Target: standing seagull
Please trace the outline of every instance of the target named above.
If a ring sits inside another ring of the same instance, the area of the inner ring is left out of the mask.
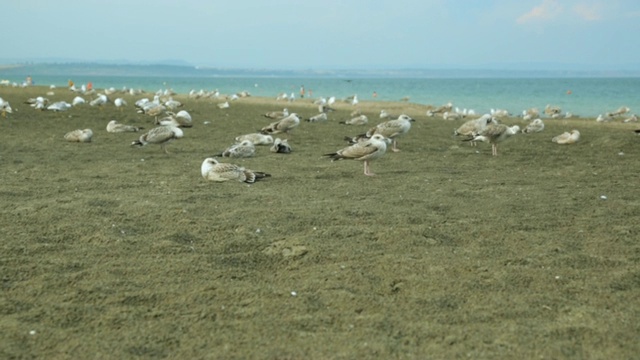
[[[369,140],[358,142],[352,145],[342,149],[334,153],[324,154],[324,156],[329,156],[333,161],[347,159],[362,161],[364,162],[364,174],[368,176],[376,175],[370,171],[369,162],[378,158],[385,154],[387,147],[387,142],[390,140],[379,134],[375,134]]]
[[[127,102],[122,98],[116,98],[114,101],[114,105],[121,111],[122,111],[124,106],[127,106]]]
[[[366,134],[361,134],[350,140],[353,143],[359,141],[363,138],[371,138],[377,134],[381,135],[384,137],[392,140],[392,151],[397,152],[401,151],[397,147],[397,142],[396,138],[405,134],[411,129],[411,122],[416,121],[404,113],[396,119],[384,122],[368,130]]]
[[[183,132],[180,128],[172,126],[160,126],[150,130],[146,133],[142,135],[139,139],[132,142],[131,146],[138,146],[142,147],[148,144],[159,144],[161,148],[165,153],[169,153],[166,148],[169,142],[175,139],[179,139],[183,137]]]
[[[494,124],[492,123],[482,130],[477,132],[474,132],[470,138],[464,141],[479,141],[490,142],[492,146],[492,156],[498,156],[497,145],[498,143],[503,141],[511,136],[516,134],[520,131],[520,127],[517,125],[510,127],[506,125],[502,124]]]
[[[272,175],[262,172],[256,172],[234,164],[218,162],[215,158],[206,158],[201,165],[201,173],[204,179],[212,181],[219,182],[234,180],[247,183],[252,183],[266,177],[270,177]]]
[[[497,121],[489,114],[486,114],[477,119],[469,120],[461,125],[458,129],[454,130],[454,136],[464,136],[468,137],[473,135],[473,133],[481,131],[485,128],[492,123],[497,125]],[[470,146],[476,146],[477,143],[474,141],[470,141]]]
[[[287,116],[262,128],[260,132],[263,134],[270,134],[287,133],[291,130],[299,125],[300,119],[296,113],[292,113]]]

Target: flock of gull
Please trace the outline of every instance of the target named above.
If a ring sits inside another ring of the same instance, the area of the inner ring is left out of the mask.
[[[257,146],[268,145],[273,153],[291,153],[292,149],[287,140],[275,136],[279,134],[288,134],[300,125],[301,121],[316,122],[326,121],[336,101],[335,96],[328,99],[320,98],[314,102],[318,107],[318,114],[305,119],[287,109],[267,112],[263,116],[273,121],[256,132],[235,137],[233,144],[211,157],[206,158],[201,164],[201,174],[205,179],[217,182],[232,180],[249,183],[269,177],[267,173],[250,170],[236,164],[221,162],[215,158],[246,158],[254,156]],[[542,132],[545,128],[541,115],[553,119],[574,117],[569,113],[563,114],[559,107],[547,105],[542,113],[537,108],[525,109],[519,117],[528,122],[522,129],[519,125],[510,126],[499,122],[502,118],[513,117],[507,110],[495,109],[478,117],[473,110],[453,108],[452,102],[438,107],[429,107],[426,113],[428,117],[440,116],[445,120],[455,120],[470,118],[455,130],[454,134],[474,147],[479,141],[491,143],[493,156],[498,156],[498,144],[519,133],[528,134]],[[394,116],[381,109],[380,116],[381,122],[358,135],[345,137],[348,145],[334,152],[323,154],[332,161],[343,160],[354,160],[363,162],[365,175],[372,176],[370,163],[384,155],[389,147],[394,152],[398,152],[398,139],[409,132],[414,119],[405,114]],[[152,99],[142,98],[134,103],[138,112],[154,118],[154,127],[144,133],[130,144],[134,146],[159,145],[163,152],[168,153],[167,146],[173,141],[184,137],[183,128],[193,127],[191,115],[185,110],[175,111],[183,105],[172,97],[175,93],[168,89],[158,91]],[[52,102],[41,96],[24,101],[36,110],[65,111],[86,103],[93,107],[102,107],[110,102],[121,111],[129,104],[120,96],[111,101],[109,97],[117,92],[112,87],[98,94],[95,90],[77,89],[71,86],[70,91],[79,92],[93,97],[88,101],[77,95],[70,104],[64,101]],[[206,92],[189,92],[190,100],[205,97],[225,100],[217,104],[220,109],[229,108],[229,102],[250,95],[247,91],[223,97],[218,91]],[[625,106],[600,116],[595,120],[601,122],[627,116],[622,122],[638,121],[635,115],[628,116],[630,109]],[[70,142],[91,142],[94,132],[90,129],[76,129],[65,134],[64,139]],[[141,132],[145,128],[120,123],[112,119],[106,126],[107,133]],[[574,144],[580,140],[580,132],[575,129],[552,138],[552,142],[559,144]],[[347,125],[363,126],[368,124],[369,118],[357,109],[351,113],[351,118],[339,123]],[[0,98],[0,109],[3,117],[13,112],[8,102]],[[125,89],[121,91],[138,96],[142,90]],[[355,96],[344,101],[356,106],[358,102]]]

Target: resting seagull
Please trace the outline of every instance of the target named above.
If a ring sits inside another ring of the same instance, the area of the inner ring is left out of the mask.
[[[137,132],[144,128],[130,125],[121,124],[115,120],[111,120],[108,124],[106,128],[107,132],[111,133],[132,132]]]
[[[544,130],[544,125],[543,121],[539,118],[537,118],[527,125],[522,131],[524,133],[535,133],[540,132]]]
[[[83,143],[91,142],[93,134],[92,130],[90,129],[79,129],[72,131],[64,135],[65,140],[69,141],[70,142],[85,142]]]
[[[247,134],[236,137],[235,140],[237,142],[241,142],[245,140],[249,140],[250,141],[255,145],[268,145],[273,143],[274,141],[272,136],[259,133],[250,133],[252,134]]]
[[[229,147],[222,152],[215,155],[216,156],[228,157],[235,158],[245,158],[254,156],[255,152],[255,146],[251,141],[247,140],[243,140],[242,142],[233,145]]]
[[[164,152],[168,154],[166,147],[169,143],[175,139],[179,139],[183,137],[183,132],[180,128],[172,126],[160,126],[150,130],[146,133],[142,135],[139,139],[132,142],[131,146],[137,146],[141,147],[150,144],[158,144]]]
[[[100,106],[105,105],[108,101],[108,100],[107,96],[103,94],[99,94],[97,98],[89,102],[91,103],[88,103],[92,106]]]
[[[357,116],[356,116],[348,120],[339,122],[340,124],[351,125],[364,125],[368,123],[368,118],[366,115],[362,114]]]
[[[253,171],[237,165],[228,163],[220,163],[214,158],[206,158],[201,165],[201,175],[207,180],[218,182],[233,180],[241,182],[250,183],[250,184],[266,177],[270,177],[272,175],[262,172]]]
[[[289,146],[288,141],[287,139],[281,140],[280,138],[276,138],[274,142],[272,147],[270,149],[271,152],[278,153],[284,153],[286,154],[291,153],[292,149],[290,145]]]
[[[553,138],[552,137],[552,142],[559,144],[573,144],[577,142],[580,138],[580,132],[575,129],[570,132],[566,132]]]
[[[285,108],[281,111],[270,111],[262,115],[265,117],[271,119],[280,119],[285,117],[289,115],[289,112],[287,108]]]
[[[263,134],[270,134],[287,133],[291,130],[299,125],[300,119],[296,113],[292,113],[284,118],[278,121],[272,123],[267,126],[263,127],[260,132]]]

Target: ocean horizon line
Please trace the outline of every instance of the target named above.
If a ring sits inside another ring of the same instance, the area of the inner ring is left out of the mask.
[[[513,65],[500,69],[493,67],[482,68],[460,67],[412,67],[402,68],[340,69],[336,68],[318,69],[273,69],[254,67],[225,67],[164,64],[148,64],[83,62],[3,63],[0,59],[0,76],[49,75],[67,74],[71,76],[86,75],[125,76],[151,76],[155,77],[170,76],[187,77],[191,76],[220,77],[302,77],[371,78],[527,78],[599,78],[640,77],[640,69],[621,69],[615,70],[597,69],[591,70],[578,68],[569,70],[559,68],[553,69],[522,69]]]

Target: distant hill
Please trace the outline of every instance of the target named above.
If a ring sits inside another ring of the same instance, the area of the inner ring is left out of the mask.
[[[64,75],[73,76],[132,76],[155,77],[286,77],[313,78],[318,77],[341,78],[347,79],[352,78],[494,78],[581,77],[640,77],[640,69],[629,68],[622,70],[610,70],[602,69],[590,70],[583,66],[573,70],[563,70],[560,66],[549,67],[549,70],[528,70],[524,67],[515,66],[507,64],[501,69],[497,63],[483,69],[476,69],[471,67],[459,68],[448,68],[442,67],[431,69],[372,69],[316,70],[312,69],[300,70],[243,69],[204,67],[176,64],[116,64],[75,62],[77,63],[20,63],[4,65],[0,65],[0,78],[12,77]]]

